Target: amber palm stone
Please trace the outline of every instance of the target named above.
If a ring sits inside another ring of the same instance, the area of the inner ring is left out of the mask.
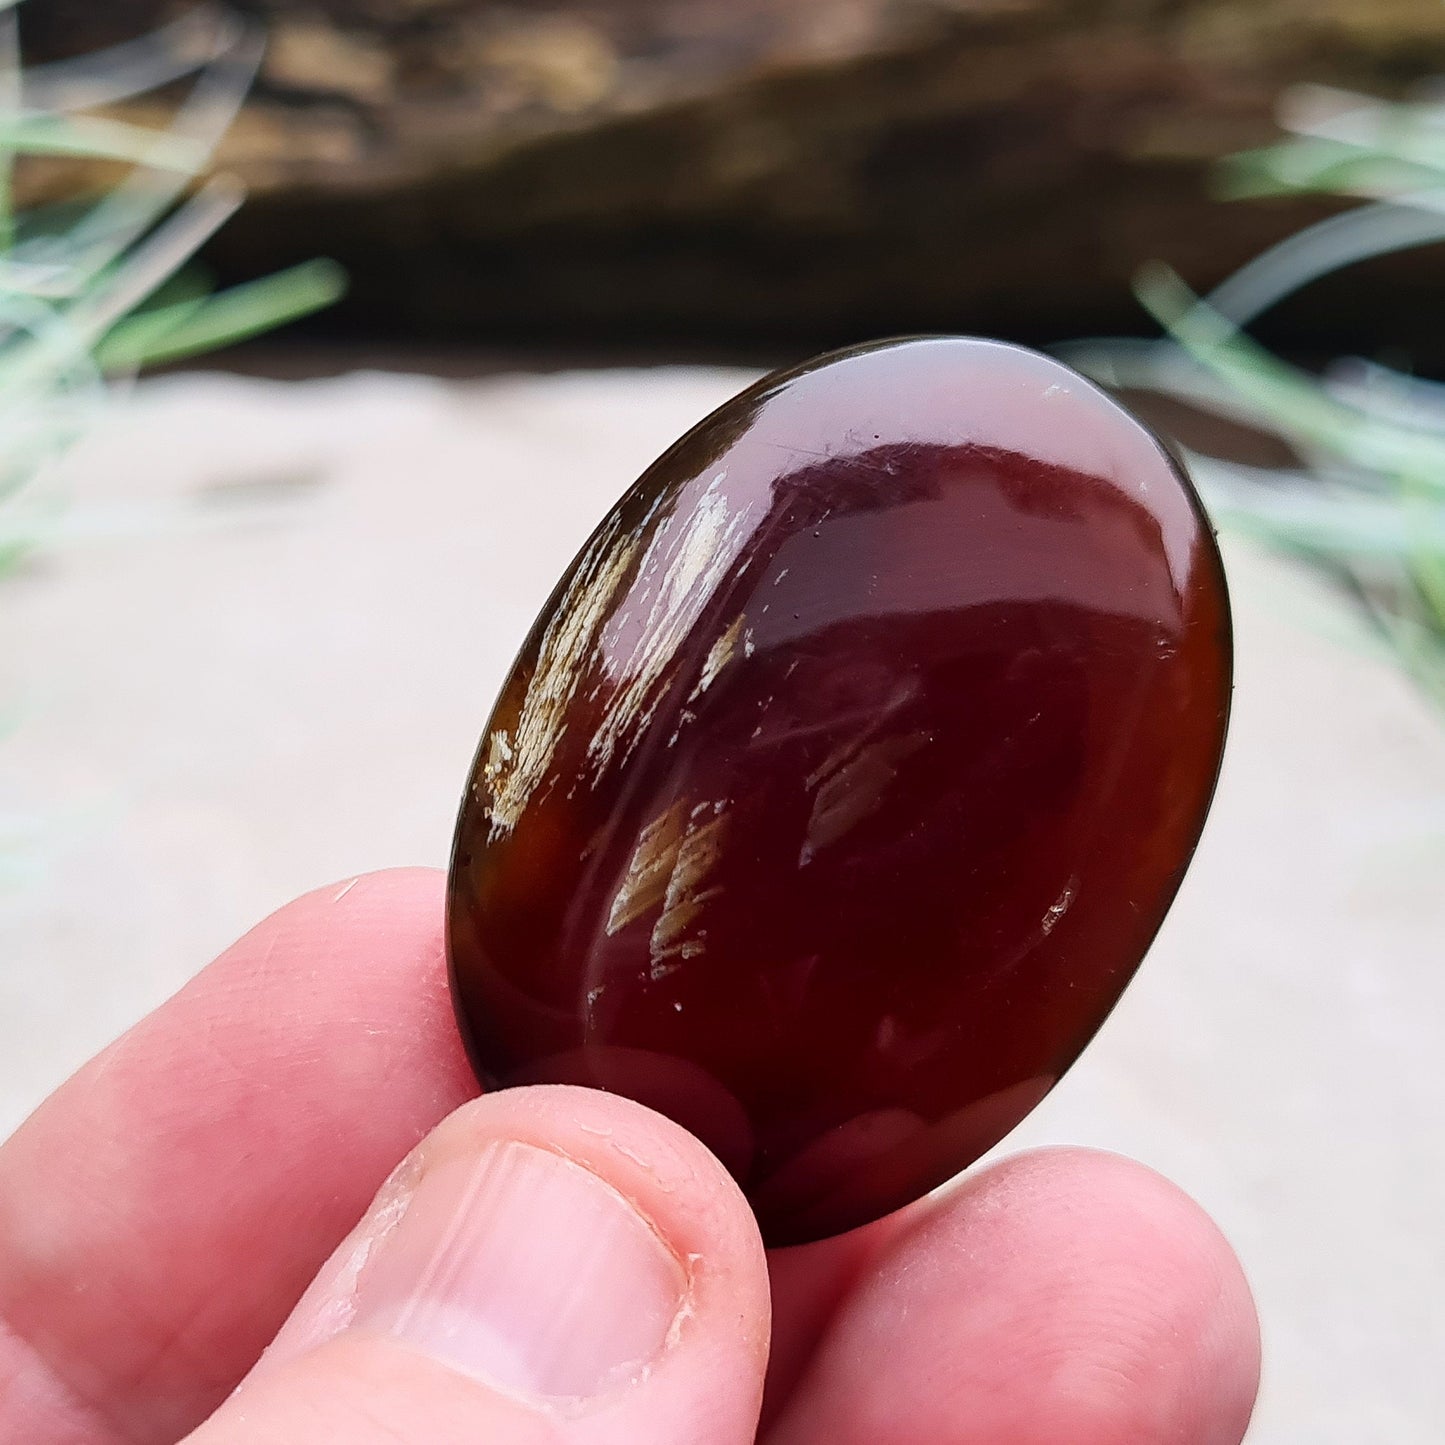
[[[449,945],[456,999],[479,1073],[488,1085],[576,1081],[628,1094],[678,1119],[711,1146],[746,1189],[770,1244],[806,1241],[872,1220],[942,1183],[1002,1137],[1046,1094],[1094,1034],[1142,959],[1180,883],[1206,814],[1223,746],[1231,683],[1229,608],[1215,540],[1187,480],[1153,435],[1109,398],[1059,363],[1019,348],[960,337],[859,346],[764,380],[716,411],[672,447],[614,506],[563,578],[522,649],[484,733],[458,822],[449,894]]]

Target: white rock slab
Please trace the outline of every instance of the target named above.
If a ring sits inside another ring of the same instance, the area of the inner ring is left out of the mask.
[[[46,1091],[262,914],[300,890],[377,866],[444,861],[459,791],[494,690],[555,576],[616,494],[664,445],[747,379],[739,373],[694,370],[579,374],[461,384],[377,374],[293,385],[191,375],[150,382],[71,459],[72,522],[120,505],[122,519],[164,519],[160,532],[69,549],[0,584],[5,620],[0,700],[20,703],[19,731],[0,742],[0,814],[29,809],[49,820],[49,840],[24,852],[36,875],[0,888],[0,1127],[11,1128]],[[1393,668],[1318,630],[1319,616],[1348,639],[1349,617],[1283,565],[1235,547],[1230,553],[1239,645],[1236,717],[1219,801],[1194,868],[1147,967],[1082,1063],[1009,1144],[1075,1140],[1134,1154],[1173,1176],[1212,1209],[1246,1259],[1266,1320],[1267,1388],[1251,1439],[1283,1445],[1439,1445],[1445,1408],[1445,728]]]

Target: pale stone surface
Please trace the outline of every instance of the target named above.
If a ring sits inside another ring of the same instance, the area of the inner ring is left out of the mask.
[[[557,573],[615,494],[675,435],[743,383],[741,373],[657,370],[457,384],[371,374],[299,385],[184,376],[149,384],[72,459],[73,523],[115,504],[170,530],[70,550],[0,583],[7,624],[0,698],[23,703],[18,731],[0,743],[0,814],[28,805],[53,823],[38,875],[0,888],[0,1127],[12,1127],[45,1091],[263,913],[304,888],[391,863],[444,862],[459,791],[495,686]],[[1320,632],[1320,617],[1348,636],[1348,619],[1277,563],[1231,549],[1240,652],[1236,716],[1219,802],[1180,902],[1141,977],[1078,1069],[1009,1143],[1075,1140],[1134,1154],[1177,1179],[1209,1207],[1245,1256],[1266,1326],[1267,1392],[1251,1439],[1283,1445],[1436,1445],[1444,1413],[1445,1165],[1439,1134],[1445,1111],[1445,728],[1392,668]]]

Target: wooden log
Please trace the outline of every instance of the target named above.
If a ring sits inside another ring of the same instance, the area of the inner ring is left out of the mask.
[[[1275,100],[1290,83],[1323,80],[1390,94],[1445,67],[1445,8],[1436,0],[638,0],[495,4],[480,0],[256,0],[272,36],[260,81],[220,158],[250,184],[254,198],[212,251],[223,273],[239,276],[322,252],[344,261],[356,279],[347,313],[358,327],[444,336],[707,340],[841,339],[885,331],[963,329],[1043,338],[1139,324],[1129,279],[1143,261],[1163,257],[1204,286],[1323,209],[1320,202],[1223,203],[1209,195],[1209,170],[1220,157],[1273,137]],[[160,0],[37,0],[26,16],[35,51],[75,50],[169,14]],[[1377,302],[1347,287],[1320,308],[1298,309],[1305,331],[1378,322]],[[1433,283],[1434,261],[1395,266],[1395,302],[1406,327]]]

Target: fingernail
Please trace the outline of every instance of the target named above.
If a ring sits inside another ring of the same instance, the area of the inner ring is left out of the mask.
[[[509,1392],[544,1398],[594,1396],[641,1374],[663,1350],[685,1299],[686,1275],[677,1257],[626,1198],[598,1176],[556,1153],[513,1141],[493,1141],[476,1157],[446,1160],[423,1174],[396,1225],[382,1236],[360,1272],[351,1327],[380,1332]]]

